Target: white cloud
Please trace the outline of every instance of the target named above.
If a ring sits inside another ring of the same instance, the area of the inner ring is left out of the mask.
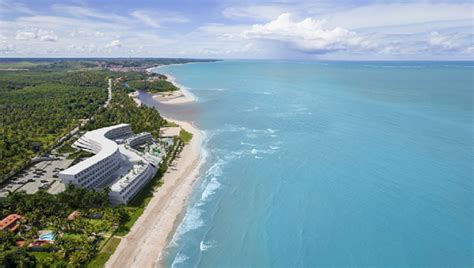
[[[160,28],[162,23],[185,23],[189,21],[187,18],[175,13],[164,11],[155,11],[153,12],[141,10],[136,10],[131,13],[131,16],[135,18],[146,25],[153,28]]]
[[[7,0],[3,0],[1,1],[0,2],[0,14],[6,13],[10,13],[10,14],[15,12],[27,14],[34,14],[34,11],[32,10],[24,4]]]
[[[36,38],[36,34],[35,32],[27,31],[20,31],[18,32],[17,33],[15,39],[20,40],[31,40]]]
[[[98,19],[101,20],[120,24],[121,23],[126,23],[130,21],[126,16],[117,15],[111,12],[101,12],[87,7],[75,5],[56,4],[51,7],[51,9],[59,14],[63,14],[63,16],[68,16],[82,18]]]
[[[222,15],[227,18],[236,20],[241,19],[249,19],[257,21],[267,21],[273,19],[284,12],[285,8],[280,6],[272,5],[254,5],[250,6],[233,6],[225,8],[222,12]]]
[[[354,50],[366,50],[374,47],[374,45],[355,33],[346,29],[338,27],[331,29],[325,29],[325,21],[311,18],[307,18],[301,21],[293,21],[290,13],[285,13],[280,15],[277,19],[265,24],[254,24],[250,30],[244,32],[243,36],[250,39],[256,39],[271,40],[285,43],[293,48],[304,52],[318,54],[324,54],[329,52],[349,49]]]
[[[131,13],[132,16],[149,26],[155,28],[159,28],[160,26],[160,24],[158,20],[156,20],[149,15],[144,11],[135,11]]]
[[[258,2],[230,3],[219,3],[214,11],[221,12],[222,16],[189,14],[194,23],[176,27],[172,24],[189,22],[188,18],[173,10],[147,9],[134,9],[129,6],[118,9],[119,4],[107,7],[100,5],[90,6],[78,4],[57,4],[32,10],[26,5],[10,0],[0,0],[0,42],[6,42],[0,48],[0,55],[37,56],[132,56],[252,58],[290,58],[295,57],[337,59],[350,59],[354,57],[361,59],[470,59],[474,58],[472,10],[473,4],[461,4],[445,1],[442,5],[428,2],[387,4],[387,1],[368,1],[376,4],[363,5],[351,2],[338,3],[329,0],[307,1],[288,1],[282,0],[269,3]]]
[[[53,33],[55,32],[51,31],[47,31],[42,29],[30,29],[32,30],[18,31],[16,34],[15,39],[18,40],[32,40],[37,39],[43,41],[45,41],[54,42],[58,40],[58,36]]]
[[[448,3],[444,4],[412,3],[398,4],[383,4],[367,5],[355,8],[348,9],[337,12],[329,12],[323,17],[328,20],[328,25],[344,27],[349,29],[370,28],[384,27],[398,25],[405,25],[425,23],[445,21],[458,21],[462,20],[472,22],[473,10],[473,4],[464,4]]]
[[[450,41],[450,38],[446,36],[444,36],[437,32],[431,32],[430,35],[428,43],[432,46],[436,48],[445,49],[452,49],[456,46]]]
[[[55,35],[51,35],[47,34],[45,35],[39,36],[39,39],[43,41],[45,41],[56,42],[58,39],[59,38]]]
[[[122,46],[122,44],[120,40],[116,39],[105,45],[105,48],[117,48]]]

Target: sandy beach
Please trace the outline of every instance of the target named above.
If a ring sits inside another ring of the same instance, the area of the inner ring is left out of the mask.
[[[177,121],[172,119],[166,118],[167,120],[175,122],[187,131],[192,133],[193,137],[189,144],[186,145],[180,155],[168,169],[168,171],[162,179],[165,183],[155,192],[154,196],[143,213],[133,226],[130,231],[122,240],[115,252],[106,263],[106,267],[155,267],[159,265],[159,261],[162,251],[166,248],[174,233],[185,209],[188,198],[192,191],[194,183],[198,177],[201,158],[202,135],[200,131],[190,122]],[[182,94],[179,101],[173,102],[168,101],[165,103],[184,103],[194,101],[193,95],[188,95]],[[134,99],[139,101],[135,94]]]
[[[191,93],[185,87],[181,85],[176,82],[176,78],[168,74],[164,74],[168,77],[168,81],[175,85],[175,86],[179,88],[177,91],[161,93],[153,94],[153,98],[158,101],[162,103],[171,104],[182,104],[191,102],[196,101],[196,97]]]
[[[175,91],[169,92],[157,93],[153,94],[153,99],[161,103],[170,104],[183,104],[192,102],[196,101],[196,97],[183,86],[177,83],[175,77],[168,74],[164,74],[168,77],[168,81],[180,89]],[[139,95],[137,91],[131,93],[129,93],[129,96],[134,99],[138,106],[142,104],[138,96]],[[150,69],[146,70],[149,71]]]

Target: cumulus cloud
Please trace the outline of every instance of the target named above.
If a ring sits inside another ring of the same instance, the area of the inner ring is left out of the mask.
[[[76,4],[61,4],[45,5],[41,9],[12,0],[0,0],[0,55],[35,56],[144,56],[167,57],[278,58],[362,59],[472,59],[474,55],[472,24],[472,4],[462,1],[444,1],[440,4],[422,1],[396,4],[371,0],[364,4],[356,3],[340,3],[336,1],[276,1],[264,2],[246,1],[214,4],[213,16],[203,17],[194,10],[161,10],[161,6],[147,8],[128,6],[81,5],[81,1],[72,1]],[[178,26],[173,24],[188,22],[191,17],[194,23]]]
[[[295,49],[312,54],[323,54],[334,51],[347,50],[367,50],[375,47],[371,43],[355,33],[346,29],[339,27],[331,29],[325,29],[325,20],[317,20],[310,17],[300,21],[293,20],[290,13],[285,13],[280,15],[277,19],[265,24],[254,24],[250,30],[244,31],[243,36],[250,39],[258,39],[282,42],[289,45]]]
[[[121,41],[117,39],[116,39],[105,45],[105,48],[117,48],[122,46]]]

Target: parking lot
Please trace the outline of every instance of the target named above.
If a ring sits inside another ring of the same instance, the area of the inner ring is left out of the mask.
[[[5,196],[10,191],[25,191],[29,194],[37,192],[40,189],[44,189],[53,194],[59,193],[65,189],[64,185],[57,176],[60,171],[65,169],[70,166],[73,160],[61,157],[54,160],[48,161],[43,161],[35,164],[21,172],[0,189],[0,197]]]

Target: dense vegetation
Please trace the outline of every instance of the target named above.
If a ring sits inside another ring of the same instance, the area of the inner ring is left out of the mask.
[[[108,194],[106,190],[100,192],[69,186],[65,191],[57,195],[52,195],[46,192],[42,191],[29,195],[23,192],[10,193],[6,198],[0,199],[0,214],[2,218],[11,213],[17,213],[25,217],[21,224],[20,231],[16,233],[10,232],[0,232],[0,267],[30,267],[39,266],[48,267],[52,265],[61,266],[71,265],[76,266],[89,260],[96,254],[96,247],[101,238],[97,234],[114,230],[126,216],[124,207],[112,208],[108,207]],[[17,247],[16,241],[25,241],[25,246],[36,239],[38,231],[44,229],[53,231],[57,234],[54,243],[43,248],[44,253],[40,255],[27,251],[26,247]],[[72,221],[67,219],[67,215],[76,210],[80,211],[82,215]],[[89,216],[95,214],[100,216],[100,220]]]
[[[172,162],[183,148],[184,142],[176,137],[173,147],[166,155],[155,176],[127,206],[108,207],[108,189],[99,192],[70,186],[62,193],[55,195],[42,191],[29,195],[23,192],[10,193],[6,198],[0,200],[0,217],[4,217],[11,213],[15,213],[25,216],[19,233],[5,232],[0,232],[0,267],[50,267],[83,266],[87,263],[87,267],[102,267],[121,241],[113,236],[127,234],[152,198],[155,190],[162,185],[161,177],[166,173],[168,165]],[[42,248],[40,252],[35,252],[23,247],[17,247],[16,241],[25,241],[26,246],[37,238],[37,232],[42,229],[52,230],[57,234],[54,243]],[[81,216],[72,221],[67,220],[67,216],[75,210],[80,211]],[[101,215],[100,220],[91,215]],[[106,236],[100,235],[107,232]]]
[[[127,82],[130,88],[132,88],[138,90],[143,90],[147,91],[151,93],[159,93],[164,92],[175,91],[179,89],[175,85],[168,81],[164,80],[149,81],[143,80],[132,80]]]
[[[51,67],[45,67],[45,71],[23,71],[19,72],[9,71],[0,72],[0,179],[10,172],[20,169],[34,156],[50,150],[56,140],[66,134],[79,124],[79,120],[91,117],[101,106],[107,98],[106,79],[109,73],[104,71],[49,71]]]
[[[150,132],[155,138],[159,137],[160,127],[167,123],[160,115],[156,109],[142,105],[138,107],[134,101],[128,96],[129,90],[121,84],[115,84],[113,90],[113,98],[107,109],[101,109],[94,119],[89,121],[84,128],[86,130],[91,130],[102,127],[123,123],[129,123],[135,133],[145,132]]]
[[[47,65],[54,66],[54,64],[66,64],[71,66],[90,65],[81,67],[81,68],[88,67],[94,67],[98,65],[120,65],[126,67],[137,67],[155,65],[182,64],[192,62],[211,62],[217,60],[211,59],[195,59],[173,58],[86,58],[88,59],[80,58],[2,58],[0,61],[0,67],[17,68],[28,68],[40,65]],[[72,67],[66,67],[70,69]]]
[[[26,62],[14,61],[16,68],[27,68],[27,71],[0,71],[0,178],[11,171],[18,170],[35,156],[48,151],[57,144],[57,140],[79,125],[81,119],[90,119],[81,130],[89,130],[121,123],[129,123],[135,133],[147,131],[158,138],[160,127],[167,123],[154,108],[139,106],[128,96],[131,90],[127,83],[149,79],[145,72],[113,72],[102,69],[106,61],[108,65],[114,60],[78,60],[64,61],[52,59],[51,60]],[[193,136],[189,133],[182,132],[171,150],[166,156],[156,175],[128,206],[108,207],[108,190],[98,192],[69,186],[65,191],[57,195],[52,195],[42,190],[30,196],[23,192],[10,192],[6,198],[0,198],[0,218],[14,212],[25,216],[18,233],[0,232],[0,267],[75,267],[89,265],[94,267],[103,265],[120,241],[114,235],[125,235],[141,214],[153,195],[153,190],[161,185],[160,179],[167,170],[168,164],[174,160],[186,142]],[[17,247],[17,241],[24,241],[26,245],[38,238],[38,231],[42,229],[52,230],[57,234],[54,243],[41,248],[42,252],[33,252],[26,247]],[[103,107],[107,96],[107,78],[114,78],[113,97],[107,108]],[[66,217],[74,210],[81,211],[81,216],[71,222]],[[70,153],[75,151],[70,147],[71,138],[58,150]],[[138,62],[116,59],[117,61],[134,66]],[[165,76],[159,76],[157,82],[163,81],[168,83]],[[157,64],[160,59],[151,59],[148,64]],[[80,157],[82,152],[72,153],[72,158]],[[162,90],[170,85],[161,85]],[[0,61],[0,67],[7,64]],[[100,218],[89,216],[99,214]]]
[[[217,60],[209,59],[190,59],[168,58],[133,58],[127,59],[123,58],[119,58],[115,59],[111,58],[107,60],[107,64],[122,65],[126,67],[137,67],[145,65],[158,65],[179,64],[193,62],[200,62],[215,61]]]

